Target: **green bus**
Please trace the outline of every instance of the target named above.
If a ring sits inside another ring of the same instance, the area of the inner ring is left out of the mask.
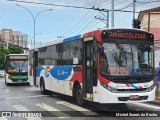
[[[5,82],[7,86],[10,83],[27,83],[25,84],[30,85],[30,82],[28,80],[28,55],[26,54],[10,54],[6,56],[5,63]]]

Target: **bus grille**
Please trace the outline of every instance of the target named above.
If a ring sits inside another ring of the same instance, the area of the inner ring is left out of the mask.
[[[144,83],[152,81],[152,79],[127,79],[129,80],[125,79],[121,79],[117,80],[113,80],[112,82],[117,83],[127,84],[128,82],[129,84],[132,83]]]
[[[118,100],[121,101],[127,101],[131,99],[128,97],[118,97]],[[140,96],[139,98],[134,100],[134,101],[139,100],[147,100],[148,98],[148,96]]]
[[[147,90],[147,88],[144,88],[140,89],[117,89],[118,92],[136,92],[141,91],[142,92]]]

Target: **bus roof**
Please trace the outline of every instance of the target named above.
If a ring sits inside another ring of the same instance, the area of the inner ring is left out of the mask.
[[[30,50],[38,49],[39,48],[48,46],[60,43],[63,43],[63,39],[57,39],[46,43],[42,45],[36,46],[29,49]]]
[[[147,32],[151,34],[153,34],[149,32],[141,29],[131,28],[110,28],[112,29],[100,29],[85,33],[81,35],[71,36],[73,37],[63,38],[57,39],[53,41],[51,41],[42,45],[36,46],[32,48],[28,49],[30,50],[34,50],[44,47],[52,45],[61,43],[66,42],[72,41],[75,40],[82,38],[89,37],[93,36],[96,37],[97,40],[101,40],[102,38],[101,39],[102,35],[102,33],[104,30],[108,31],[106,30],[124,30],[122,29],[127,30],[135,30],[140,31]]]
[[[63,42],[67,42],[79,39],[81,38],[81,35],[77,35],[72,37],[66,38],[65,38]]]

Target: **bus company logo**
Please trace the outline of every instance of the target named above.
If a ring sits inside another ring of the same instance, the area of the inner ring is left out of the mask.
[[[49,77],[50,71],[50,67],[48,65],[45,70],[45,73],[46,77]]]
[[[2,112],[2,117],[12,117],[11,112]]]

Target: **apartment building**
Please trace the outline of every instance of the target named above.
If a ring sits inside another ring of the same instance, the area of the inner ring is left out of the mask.
[[[18,31],[14,31],[11,29],[4,29],[0,30],[0,41],[8,42],[8,43],[19,46],[23,48],[28,48],[28,38],[27,40],[28,36],[27,35],[22,33]]]

